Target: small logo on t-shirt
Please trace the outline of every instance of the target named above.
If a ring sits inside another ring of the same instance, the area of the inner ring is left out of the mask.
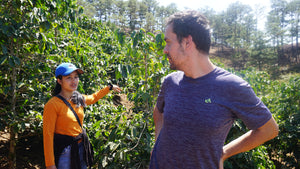
[[[206,98],[208,99],[205,99],[205,103],[211,103],[211,99],[210,98]]]

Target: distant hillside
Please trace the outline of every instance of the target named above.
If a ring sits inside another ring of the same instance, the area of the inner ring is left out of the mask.
[[[273,56],[269,57],[264,55],[260,60],[254,60],[250,57],[248,52],[244,49],[239,49],[239,51],[236,51],[232,48],[224,46],[218,44],[216,45],[212,45],[210,51],[210,58],[216,58],[220,59],[223,64],[227,67],[231,67],[238,70],[244,69],[250,66],[252,67],[256,67],[262,70],[269,71],[277,76],[288,73],[292,72],[296,73],[300,73],[300,43],[298,47],[298,52],[295,44],[286,45],[282,48],[276,49],[270,49],[273,50],[278,50],[279,56]],[[237,55],[238,52],[238,57]]]
[[[284,45],[282,49],[284,54],[283,53],[283,58],[282,58],[288,65],[289,63],[296,64],[300,64],[300,45],[299,43],[297,48],[296,44],[290,44],[288,45]]]

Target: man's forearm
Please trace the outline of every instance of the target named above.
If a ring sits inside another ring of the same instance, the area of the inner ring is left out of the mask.
[[[262,144],[267,141],[272,139],[278,135],[278,127],[274,119],[272,117],[268,122],[261,127],[255,130],[251,130],[235,140],[234,140],[223,147],[223,154],[222,159],[223,161],[232,156],[242,152],[248,151]]]
[[[155,142],[162,128],[163,124],[163,113],[159,112],[159,111],[156,106],[155,106],[153,114],[153,116],[155,127]]]

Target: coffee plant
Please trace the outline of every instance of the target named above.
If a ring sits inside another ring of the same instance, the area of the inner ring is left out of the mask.
[[[55,85],[54,70],[62,62],[71,62],[85,71],[80,77],[80,83],[78,89],[81,93],[90,94],[106,86],[109,82],[119,85],[123,90],[122,94],[110,93],[94,105],[88,106],[85,110],[86,114],[84,124],[95,151],[95,163],[93,168],[147,168],[154,143],[154,126],[152,118],[152,113],[163,77],[170,73],[167,59],[163,52],[164,44],[164,35],[161,31],[147,32],[143,29],[128,33],[118,29],[111,29],[100,21],[88,18],[82,14],[84,9],[76,6],[75,2],[71,0],[61,0],[57,1],[49,0],[41,1],[29,0],[25,1],[17,0],[4,0],[0,8],[0,73],[0,131],[8,131],[10,135],[10,150],[8,154],[10,161],[9,168],[16,168],[16,146],[22,137],[35,136],[40,139],[42,135],[42,124],[43,106],[51,97],[51,93]],[[229,70],[242,77],[250,83],[257,94],[270,109],[278,123],[280,128],[280,133],[278,137],[251,151],[234,156],[225,162],[225,168],[273,168],[277,167],[288,168],[299,168],[299,144],[300,132],[299,123],[300,109],[299,76],[292,77],[287,81],[281,81],[271,80],[268,74],[253,68],[241,71]],[[241,121],[237,121],[228,135],[227,142],[243,134],[247,129]],[[218,59],[213,62],[221,67],[225,66]],[[43,160],[40,165],[44,165]]]

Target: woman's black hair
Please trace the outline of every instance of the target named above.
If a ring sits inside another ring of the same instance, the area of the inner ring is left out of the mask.
[[[82,94],[77,91],[74,91],[71,97],[71,101],[79,107],[81,106],[86,107],[85,99]],[[59,81],[56,81],[56,85],[52,93],[52,96],[54,96],[58,95],[61,91],[61,85],[57,82]],[[62,78],[62,76],[60,75],[56,78],[61,80]]]
[[[59,94],[61,90],[61,85],[57,82],[59,81],[56,81],[56,85],[52,93],[52,96],[55,96]],[[59,79],[61,80],[62,79],[62,75],[60,75],[56,78]]]
[[[77,105],[77,107],[82,107],[80,106],[86,107],[85,99],[82,94],[77,91],[74,91],[72,95],[71,100],[73,103]]]

